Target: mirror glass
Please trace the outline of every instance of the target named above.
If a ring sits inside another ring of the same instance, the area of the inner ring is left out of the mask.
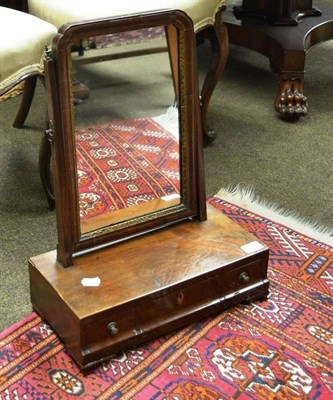
[[[197,78],[195,45],[193,23],[185,13],[171,9],[133,15],[69,23],[61,27],[52,44],[52,51],[47,53],[44,61],[49,120],[53,134],[52,149],[53,176],[58,232],[57,259],[65,268],[74,265],[74,259],[87,252],[93,251],[189,219],[195,218],[201,221],[206,219],[200,109]]]
[[[180,129],[178,109],[175,105],[175,86],[167,46],[164,26],[148,28],[85,38],[76,43],[71,43],[71,67],[73,114],[73,123],[75,135],[74,143],[76,155],[77,189],[81,235],[88,238],[97,234],[102,230],[115,229],[120,222],[128,221],[179,205],[182,201],[181,184],[182,176],[180,162]]]

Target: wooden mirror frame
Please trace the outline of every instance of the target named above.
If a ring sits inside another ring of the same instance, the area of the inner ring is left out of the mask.
[[[52,164],[56,209],[58,238],[57,259],[65,268],[74,264],[74,257],[141,234],[152,231],[189,218],[196,218],[201,221],[206,220],[206,213],[200,113],[194,34],[192,20],[184,13],[177,10],[161,10],[147,13],[71,23],[61,27],[53,42],[51,51],[47,52],[45,59],[46,88],[48,100],[48,109],[52,143]],[[71,64],[70,49],[72,43],[83,38],[158,26],[175,26],[178,37],[178,52],[173,54],[169,51],[173,67],[178,66],[176,92],[179,96],[180,148],[181,188],[181,201],[179,205],[174,206],[102,228],[90,234],[81,235],[75,149],[74,121],[70,69]]]

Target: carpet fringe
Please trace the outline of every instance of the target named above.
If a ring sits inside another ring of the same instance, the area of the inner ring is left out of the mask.
[[[167,110],[166,113],[152,118],[155,122],[159,124],[162,128],[170,133],[178,140],[179,138],[179,121],[178,108],[174,106],[170,106]]]
[[[235,187],[221,188],[215,196],[246,209],[251,212],[259,214],[264,217],[275,221],[286,226],[287,227],[321,242],[330,246],[333,246],[333,229],[327,226],[323,226],[314,221],[308,220],[299,216],[297,213],[283,208],[277,205],[276,203],[267,201],[259,197],[252,188],[242,188],[238,185]]]

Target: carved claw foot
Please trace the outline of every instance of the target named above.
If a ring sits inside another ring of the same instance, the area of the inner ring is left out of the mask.
[[[283,81],[282,85],[275,101],[275,109],[282,117],[291,118],[298,118],[302,116],[306,116],[308,109],[308,104],[307,99],[302,93],[301,86],[302,86],[300,81],[294,81]]]

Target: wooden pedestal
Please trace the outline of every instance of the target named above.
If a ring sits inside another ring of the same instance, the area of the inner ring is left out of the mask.
[[[307,115],[308,109],[308,102],[303,93],[303,85],[305,70],[306,55],[309,49],[320,42],[327,41],[333,39],[333,6],[316,4],[322,13],[322,16],[307,16],[300,20],[299,24],[295,26],[288,26],[284,25],[280,26],[274,25],[269,19],[249,17],[245,16],[238,20],[232,10],[227,11],[223,17],[224,23],[228,30],[228,35],[230,43],[242,46],[258,52],[269,58],[272,69],[277,75],[279,82],[279,89],[275,101],[275,109],[282,117],[291,118],[296,118]],[[262,5],[267,3],[269,8],[271,1],[261,1]]]
[[[282,25],[297,25],[300,19],[309,16],[320,16],[322,12],[313,6],[313,1],[311,0],[243,0],[241,6],[234,6],[234,12],[237,18],[250,17],[255,17],[264,18],[275,24]]]
[[[127,347],[138,344],[241,302],[266,298],[268,293],[267,266],[269,249],[251,235],[217,211],[209,206],[208,220],[204,222],[186,221],[160,231],[127,241],[99,251],[78,257],[74,266],[66,269],[56,262],[56,251],[50,252],[31,258],[29,264],[31,298],[34,309],[47,320],[57,333],[81,369],[86,371]],[[96,287],[82,286],[82,278],[100,278],[100,285]]]

